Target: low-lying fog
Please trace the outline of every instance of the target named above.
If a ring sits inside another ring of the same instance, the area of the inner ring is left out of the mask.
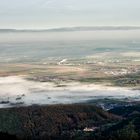
[[[78,83],[66,83],[65,86],[58,86],[52,83],[43,82],[43,83],[39,82],[29,81],[24,78],[25,77],[19,76],[12,76],[8,77],[1,77],[0,80],[0,108],[7,107],[14,105],[22,105],[43,104],[65,104],[74,103],[85,102],[93,99],[108,98],[127,98],[136,99],[136,100],[140,99],[140,91],[138,90],[132,90],[124,88],[116,87],[105,87],[107,86],[89,84],[89,85]]]

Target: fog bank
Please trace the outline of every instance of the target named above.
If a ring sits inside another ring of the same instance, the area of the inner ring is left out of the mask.
[[[39,82],[29,81],[25,79],[21,76],[11,76],[9,77],[1,77],[0,80],[0,103],[1,101],[0,107],[7,107],[18,104],[27,105],[31,105],[36,104],[40,105],[51,104],[62,104],[77,103],[84,102],[95,99],[110,98],[128,98],[140,100],[140,91],[136,90],[131,90],[126,88],[114,87],[108,87],[101,85],[88,84],[74,83],[66,83],[65,86],[59,87],[52,83],[47,82],[43,83]]]

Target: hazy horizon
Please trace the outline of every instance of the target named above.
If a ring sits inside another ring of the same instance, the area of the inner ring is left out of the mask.
[[[86,0],[88,1],[82,0],[59,0],[61,1],[53,0],[32,0],[28,1],[20,0],[0,0],[0,17],[1,15],[0,29],[44,29],[57,28],[79,26],[140,26],[140,14],[139,16],[140,8],[140,1],[136,0],[130,1],[132,0],[122,0],[124,1],[118,0],[119,1],[114,0],[110,0],[106,1],[102,0]]]
[[[58,27],[54,28],[56,27],[48,28],[0,28],[0,31],[12,31],[10,32],[15,31],[55,31],[53,32],[57,31],[55,32],[60,31],[60,32],[63,31],[92,31],[96,30],[94,31],[99,30],[99,31],[106,30],[140,30],[140,26],[136,26],[132,25],[130,26],[126,26],[118,25],[120,26],[114,25],[115,26],[109,25],[107,26],[70,26]]]

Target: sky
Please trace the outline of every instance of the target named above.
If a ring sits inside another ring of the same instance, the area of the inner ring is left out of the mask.
[[[0,28],[2,29],[6,28],[23,29],[41,29],[56,28],[62,27],[85,26],[139,26],[140,24],[140,0],[0,0]]]

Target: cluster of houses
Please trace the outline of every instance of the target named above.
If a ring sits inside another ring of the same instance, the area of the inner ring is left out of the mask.
[[[93,132],[98,129],[100,128],[97,127],[87,127],[82,130],[85,132]]]

